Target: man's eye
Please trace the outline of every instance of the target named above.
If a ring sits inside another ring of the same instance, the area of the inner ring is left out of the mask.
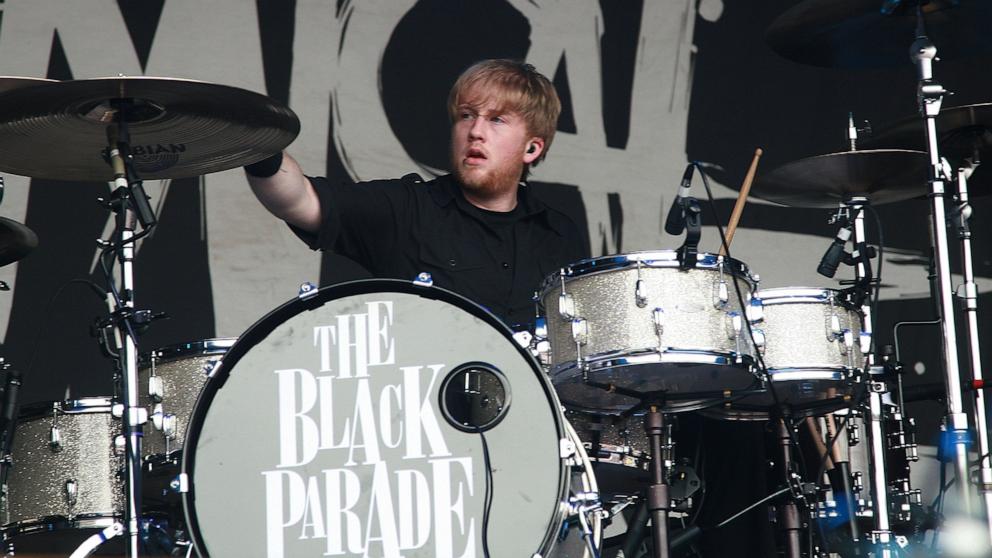
[[[469,120],[475,117],[472,113],[464,112],[459,115],[459,119],[465,120]]]
[[[490,121],[496,123],[504,123],[505,119],[501,116],[492,116],[491,118],[490,116]]]

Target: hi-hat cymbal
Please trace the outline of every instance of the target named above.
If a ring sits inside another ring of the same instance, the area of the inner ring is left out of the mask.
[[[116,129],[122,113],[128,124],[133,165],[140,178],[147,179],[192,177],[249,164],[286,147],[299,133],[299,120],[290,109],[263,95],[234,87],[184,79],[141,77],[115,77],[50,83],[3,93],[0,97],[0,171],[38,178],[86,181],[108,181],[114,176],[104,156],[108,141],[108,128]]]
[[[25,225],[0,216],[0,267],[13,263],[27,256],[38,244],[38,239],[35,233]]]
[[[882,13],[883,0],[805,0],[780,15],[766,31],[766,42],[781,56],[800,63],[824,67],[869,68],[889,67],[910,64],[909,49],[914,40],[917,23],[916,8],[922,2],[927,35],[937,48],[937,54],[945,60],[992,54],[992,3],[987,0],[905,0],[890,3],[895,5],[893,13],[887,15]]]
[[[806,158],[785,164],[762,176],[755,183],[750,193],[756,197],[790,206],[815,208],[826,207],[835,207],[840,203],[855,197],[865,197],[871,204],[876,205],[906,200],[925,194],[927,190],[927,173],[928,155],[920,151],[887,149],[840,152]]]

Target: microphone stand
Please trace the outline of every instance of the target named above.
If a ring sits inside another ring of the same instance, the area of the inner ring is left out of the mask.
[[[916,38],[910,49],[910,55],[918,69],[918,84],[917,95],[920,112],[924,119],[928,154],[930,159],[929,174],[931,209],[931,230],[936,268],[938,314],[942,329],[942,351],[947,394],[947,412],[943,426],[949,439],[956,478],[955,487],[964,512],[969,515],[972,511],[968,456],[968,418],[964,411],[957,350],[951,269],[948,252],[947,225],[947,216],[944,202],[946,173],[939,152],[936,122],[946,90],[933,79],[932,64],[938,50],[925,34],[922,11],[918,5],[917,12],[918,21]]]

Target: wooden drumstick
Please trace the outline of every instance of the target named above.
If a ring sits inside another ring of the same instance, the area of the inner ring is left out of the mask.
[[[805,423],[810,433],[818,454],[821,458],[826,460],[824,469],[828,471],[832,470],[834,467],[835,460],[832,454],[828,460],[827,456],[828,450],[822,437],[822,433],[814,417],[806,417]]]
[[[726,231],[726,245],[721,245],[719,255],[723,256],[727,255],[726,252],[732,242],[734,235],[756,173],[757,166],[763,151],[759,146],[756,150],[752,161],[741,188]]]

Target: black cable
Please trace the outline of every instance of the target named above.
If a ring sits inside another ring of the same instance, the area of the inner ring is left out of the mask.
[[[486,558],[490,558],[490,554],[488,542],[488,530],[493,494],[492,488],[493,482],[491,460],[487,441],[482,429],[477,429],[476,432],[478,434],[482,444],[485,473],[485,488],[482,533],[481,532],[483,556]]]
[[[88,279],[74,278],[61,285],[49,299],[42,313],[42,320],[36,333],[32,343],[29,363],[27,369],[27,376],[32,373],[38,352],[40,340],[42,335],[47,328],[48,321],[51,317],[51,312],[56,301],[65,291],[70,286],[76,284],[82,284],[90,287],[98,293],[102,301],[104,294],[102,288],[92,281]]]

